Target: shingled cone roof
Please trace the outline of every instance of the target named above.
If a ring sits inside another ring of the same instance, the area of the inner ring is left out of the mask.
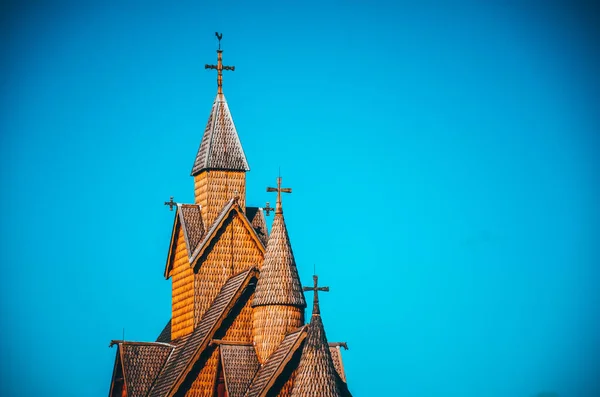
[[[315,299],[311,321],[308,327],[307,334],[302,351],[300,361],[298,365],[297,374],[292,391],[291,397],[307,397],[311,396],[328,397],[342,397],[349,396],[347,389],[344,385],[335,367],[327,340],[320,313],[317,295],[317,291],[315,291]]]
[[[280,201],[278,200],[277,208],[271,231],[267,245],[263,264],[255,291],[252,307],[264,305],[287,305],[305,308],[306,304],[296,265],[282,211]]]
[[[226,100],[224,94],[217,94],[213,104],[209,119],[190,175],[194,176],[206,169],[211,169],[241,171],[249,171],[249,167]]]

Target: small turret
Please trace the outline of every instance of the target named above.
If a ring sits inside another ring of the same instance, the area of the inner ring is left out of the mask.
[[[259,362],[263,363],[275,350],[287,334],[304,324],[304,311],[306,304],[284,219],[281,201],[281,192],[291,193],[291,188],[281,188],[281,178],[278,178],[278,188],[267,188],[267,191],[277,191],[277,202],[275,216],[266,249],[264,262],[262,266],[252,302],[253,312],[253,338]]]

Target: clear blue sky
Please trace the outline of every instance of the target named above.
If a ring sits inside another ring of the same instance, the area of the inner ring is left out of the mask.
[[[348,341],[345,359],[350,388],[356,397],[383,394],[396,396],[529,397],[548,389],[564,397],[600,396],[600,348],[599,235],[600,62],[598,10],[590,6],[529,6],[484,2],[410,4],[348,1],[280,2],[128,2],[42,1],[25,6],[4,2],[0,9],[0,155],[2,220],[0,302],[2,325],[1,395],[107,396],[115,352],[107,346],[125,330],[127,340],[153,340],[170,317],[170,283],[162,277],[174,212],[161,205],[173,194],[177,201],[193,202],[193,181],[189,174],[216,90],[216,75],[203,66],[216,61],[214,31],[223,32],[224,62],[237,68],[224,74],[224,90],[250,164],[247,204],[261,205],[276,198],[265,192],[281,167],[284,183],[295,191],[283,198],[286,218],[302,281],[309,284],[314,263],[323,283],[332,289],[320,299],[329,341]]]

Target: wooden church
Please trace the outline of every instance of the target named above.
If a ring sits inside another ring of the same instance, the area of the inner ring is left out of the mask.
[[[206,69],[217,69],[218,89],[191,173],[194,179],[195,203],[164,203],[176,209],[164,275],[172,284],[172,317],[154,342],[112,341],[111,346],[117,345],[115,362],[108,397],[226,396],[232,397],[282,396],[301,397],[315,396],[324,397],[349,396],[340,350],[346,343],[328,343],[319,308],[318,291],[327,291],[328,287],[317,287],[318,277],[313,277],[313,286],[302,288],[285,223],[281,195],[292,190],[281,186],[281,178],[277,178],[277,186],[266,190],[278,194],[270,235],[267,231],[264,210],[268,216],[273,209],[246,206],[246,173],[249,167],[222,89],[222,71],[235,69],[222,63],[221,36],[218,35],[217,65],[206,65]],[[305,317],[306,302],[305,291],[314,291],[312,313],[307,325]]]

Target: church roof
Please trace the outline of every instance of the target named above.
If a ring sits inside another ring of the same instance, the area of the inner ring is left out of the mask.
[[[264,396],[269,390],[283,370],[286,365],[299,347],[306,335],[306,325],[287,335],[275,351],[260,368],[255,377],[245,397],[253,397]]]
[[[218,329],[252,279],[256,276],[257,272],[255,268],[251,268],[229,278],[209,308],[205,313],[194,331],[185,340],[178,344],[165,365],[149,395],[159,397],[170,395],[174,390],[184,379],[198,357],[208,345],[214,334]]]
[[[206,249],[210,246],[210,242],[217,236],[220,229],[225,223],[231,213],[235,211],[238,215],[258,245],[260,250],[264,251],[264,243],[256,228],[242,211],[236,198],[232,198],[226,203],[213,223],[206,229],[202,219],[201,210],[200,205],[192,204],[177,204],[177,210],[172,231],[172,235],[166,262],[164,275],[167,280],[170,276],[175,256],[175,249],[179,232],[179,228],[183,228],[183,233],[185,241],[190,265],[194,266],[198,258],[202,256]],[[255,214],[254,219],[258,216]]]
[[[192,204],[178,204],[178,211],[183,229],[189,256],[195,250],[205,232],[202,218],[200,205]]]
[[[124,378],[128,396],[133,397],[141,397],[146,396],[157,376],[160,372],[174,348],[174,346],[161,343],[129,342],[120,341],[118,345],[120,352]]]
[[[264,246],[256,231],[252,226],[250,222],[242,210],[236,198],[231,198],[225,205],[213,223],[207,231],[190,257],[190,264],[195,267],[197,260],[204,254],[205,250],[209,247],[212,240],[218,236],[218,232],[225,223],[231,213],[235,211],[240,217],[240,218],[258,245],[260,250],[264,251]]]
[[[193,177],[202,171],[208,169],[230,170],[237,171],[249,171],[249,167],[238,135],[226,100],[224,94],[217,94],[213,104],[212,109],[205,130],[191,173]]]
[[[260,366],[256,352],[252,345],[230,345],[225,343],[220,345],[221,360],[224,376],[226,388],[229,397],[243,397],[258,370]]]
[[[171,320],[170,318],[168,322],[165,326],[159,335],[156,340],[156,342],[163,342],[167,343],[171,342]]]
[[[305,308],[306,304],[287,230],[282,211],[275,215],[266,249],[263,265],[261,269],[252,304],[253,307],[264,305],[290,305]]]
[[[327,341],[321,317],[319,314],[313,314],[308,329],[292,391],[291,397],[307,397],[311,396],[328,397],[341,397],[346,395],[342,386],[342,382],[336,370]]]
[[[266,246],[268,241],[268,233],[266,224],[266,220],[263,212],[263,208],[257,207],[246,207],[246,215],[251,224],[264,246]]]

